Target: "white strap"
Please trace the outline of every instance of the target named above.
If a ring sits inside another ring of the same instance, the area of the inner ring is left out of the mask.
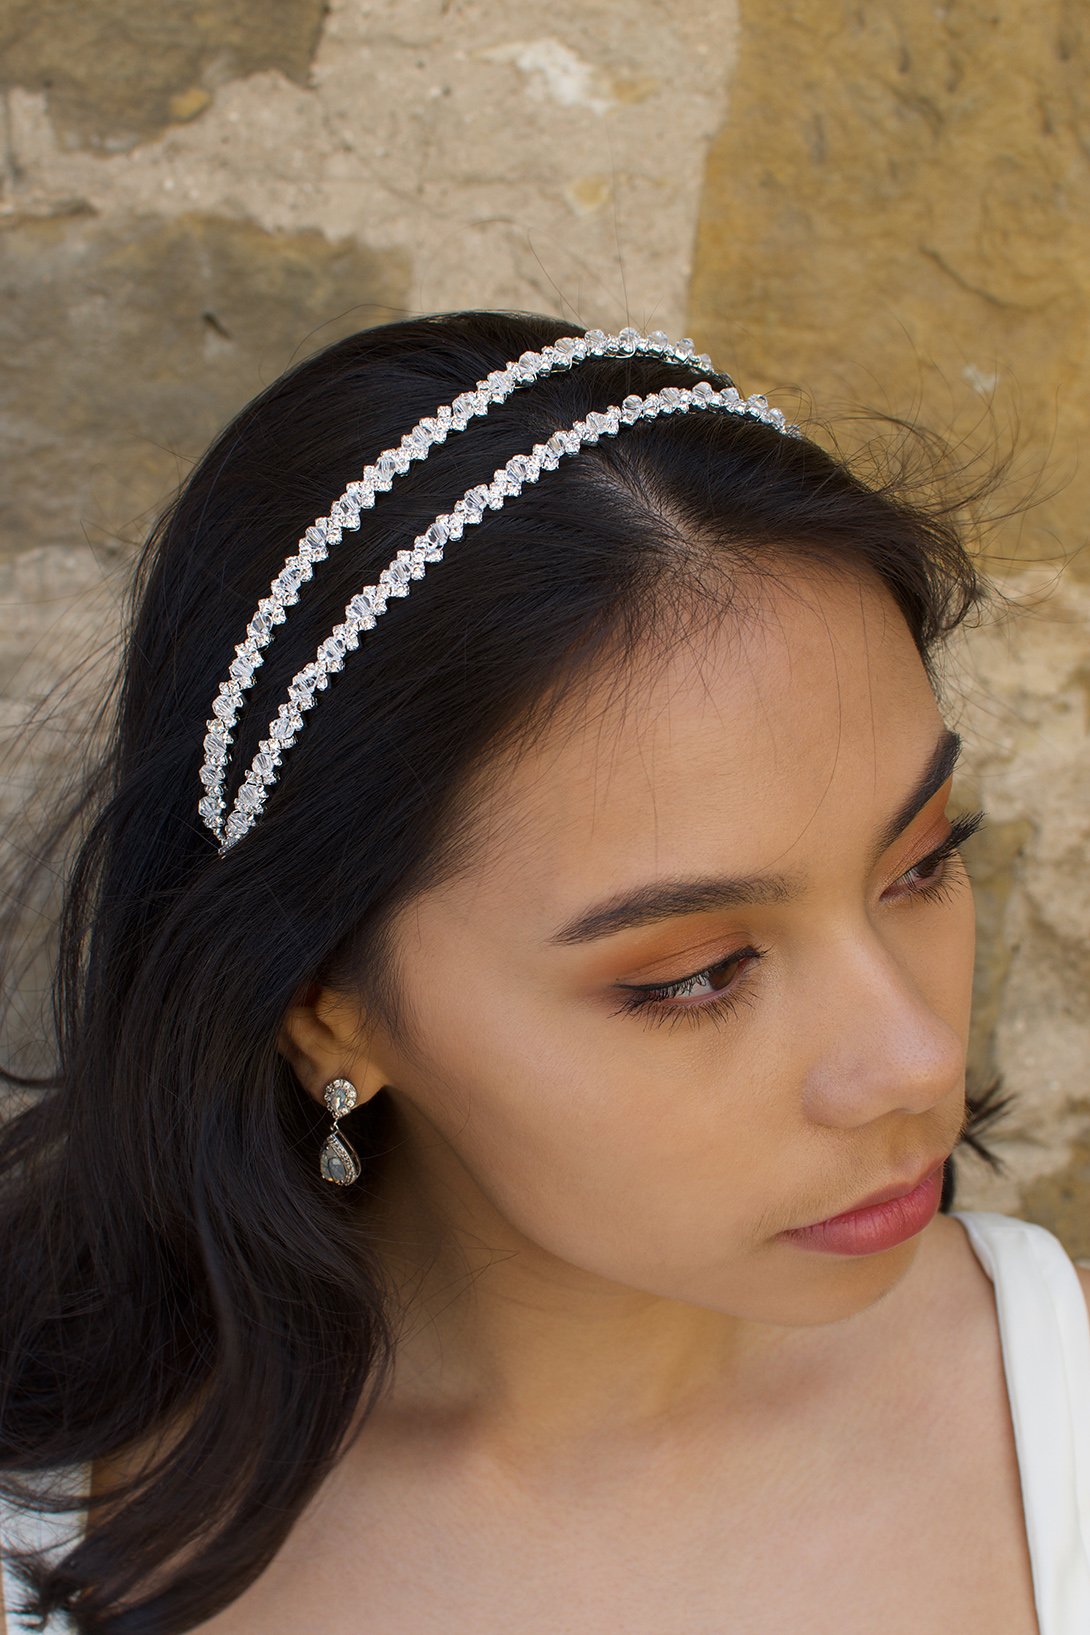
[[[10,1554],[11,1549],[42,1551],[55,1560],[73,1546],[82,1535],[86,1522],[86,1507],[77,1512],[56,1513],[21,1510],[0,1496],[0,1584],[7,1635],[19,1635],[32,1631],[37,1635],[57,1635],[71,1627],[67,1614],[56,1614],[48,1620],[43,1632],[37,1622],[21,1616],[16,1610],[27,1599],[27,1589],[15,1573]],[[89,1466],[80,1465],[46,1473],[65,1492],[77,1497],[87,1491],[90,1474]]]
[[[1085,1635],[1090,1629],[1090,1317],[1075,1265],[1061,1241],[1041,1225],[989,1211],[950,1211],[962,1223],[981,1262],[994,1285],[1004,1365],[1017,1452],[1040,1635]]]

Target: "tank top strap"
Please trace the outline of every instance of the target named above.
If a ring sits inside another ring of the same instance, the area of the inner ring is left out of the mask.
[[[82,1537],[86,1522],[86,1509],[58,1513],[22,1510],[0,1495],[0,1584],[7,1635],[21,1635],[32,1630],[38,1635],[59,1635],[70,1630],[71,1622],[66,1613],[52,1615],[42,1630],[38,1623],[22,1616],[17,1610],[26,1600],[27,1592],[11,1561],[11,1550],[44,1552],[50,1561],[56,1561]],[[87,1493],[90,1477],[90,1465],[78,1465],[41,1473],[50,1477],[60,1490],[74,1498]]]
[[[1058,1238],[1041,1225],[992,1211],[950,1211],[963,1224],[972,1246],[994,1286],[1002,1353],[1016,1446],[1040,1635],[1086,1635],[1090,1630],[1090,1317],[1075,1264]]]

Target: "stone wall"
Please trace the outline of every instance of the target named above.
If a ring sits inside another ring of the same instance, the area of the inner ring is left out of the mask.
[[[987,806],[992,821],[972,850],[981,938],[972,1062],[978,1078],[998,1070],[1017,1097],[998,1178],[976,1161],[963,1165],[959,1203],[1020,1212],[1057,1229],[1077,1254],[1090,1256],[1090,905],[1085,858],[1090,836],[1090,568],[1079,448],[1090,418],[1085,356],[1090,290],[1090,39],[1074,0],[924,7],[815,0],[613,4],[559,0],[547,10],[496,0],[233,0],[229,5],[10,0],[0,13],[0,63],[5,115],[0,237],[3,442],[0,493],[0,720],[10,734],[5,810],[30,799],[36,771],[15,748],[27,707],[81,653],[87,682],[105,661],[133,547],[155,509],[228,415],[297,356],[361,325],[408,312],[477,305],[551,310],[578,322],[688,330],[741,380],[785,405],[813,400],[828,437],[862,452],[871,423],[850,417],[853,405],[920,419],[947,435],[958,463],[1014,440],[1015,461],[991,509],[1023,508],[985,536],[1010,612],[956,646],[946,682],[947,711],[970,743],[962,799]],[[63,732],[37,738],[43,764],[69,755]]]

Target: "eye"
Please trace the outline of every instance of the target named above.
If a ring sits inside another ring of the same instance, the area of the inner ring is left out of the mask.
[[[764,958],[767,950],[748,946],[691,975],[667,984],[624,987],[626,998],[613,1014],[643,1011],[646,1021],[675,1023],[682,1020],[697,1024],[710,1016],[720,1021],[733,1013],[741,1002],[749,997],[749,983],[757,963]],[[718,991],[718,995],[701,1004],[677,1004],[672,1001],[687,998],[705,982]]]
[[[674,982],[655,985],[623,985],[624,1000],[612,1014],[642,1012],[645,1022],[674,1024],[684,1021],[697,1026],[706,1019],[724,1021],[753,997],[753,981],[757,965],[769,950],[749,945],[706,967]],[[958,817],[945,840],[905,871],[884,894],[896,900],[943,900],[965,880],[964,871],[957,868],[959,849],[984,825],[985,813],[979,811]],[[713,994],[702,1003],[676,1003],[691,998],[703,985],[711,988]]]
[[[901,875],[891,888],[894,899],[921,898],[934,901],[946,899],[952,890],[965,881],[964,870],[957,867],[959,850],[983,825],[985,815],[981,810],[958,817],[945,840]]]

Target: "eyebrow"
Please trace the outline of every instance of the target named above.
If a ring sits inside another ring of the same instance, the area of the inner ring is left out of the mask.
[[[570,947],[671,918],[717,909],[783,904],[800,896],[804,880],[799,873],[764,873],[746,877],[702,876],[654,881],[601,901],[565,922],[547,939],[547,943]],[[962,748],[961,736],[946,728],[939,738],[924,771],[895,814],[882,829],[874,854],[875,862],[902,833],[953,772]]]

